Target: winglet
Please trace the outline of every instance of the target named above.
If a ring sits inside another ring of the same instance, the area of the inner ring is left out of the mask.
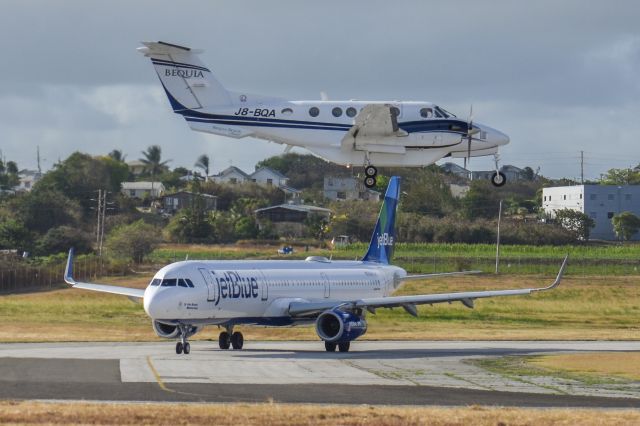
[[[567,265],[569,255],[567,254],[564,259],[556,278],[554,282],[550,285],[546,287],[535,289],[533,290],[536,291],[541,291],[550,290],[556,288],[560,283]]]
[[[73,278],[73,267],[74,251],[74,247],[70,248],[66,265],[64,276],[64,281],[69,284],[74,286],[76,282]]]

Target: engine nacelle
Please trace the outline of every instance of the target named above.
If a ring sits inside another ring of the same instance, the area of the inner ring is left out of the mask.
[[[364,334],[367,329],[367,324],[364,318],[352,313],[346,312],[336,308],[332,310],[328,310],[320,314],[316,321],[316,331],[319,337],[323,340],[332,343],[348,342],[356,339]]]
[[[164,324],[154,320],[152,323],[153,328],[157,336],[164,338],[171,339],[175,339],[180,336],[180,332],[179,328],[175,325]],[[190,326],[187,338],[191,336],[202,330],[203,327]]]

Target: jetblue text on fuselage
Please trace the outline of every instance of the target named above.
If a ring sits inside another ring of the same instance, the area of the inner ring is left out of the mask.
[[[199,70],[189,69],[167,68],[165,71],[165,76],[169,77],[170,76],[176,76],[184,78],[191,78],[196,77],[203,78],[203,72]]]
[[[235,271],[227,271],[219,275],[212,271],[218,290],[215,300],[215,305],[218,305],[221,299],[233,299],[258,298],[258,287],[257,278],[252,276],[248,277],[244,277]]]
[[[387,233],[384,233],[379,236],[378,235],[377,241],[378,247],[383,246],[392,246],[394,240],[393,236],[392,236]]]

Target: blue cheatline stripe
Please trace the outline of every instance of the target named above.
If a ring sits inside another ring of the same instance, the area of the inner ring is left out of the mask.
[[[196,65],[180,63],[176,62],[162,60],[151,58],[152,63],[153,63],[157,65],[170,66],[186,68],[194,69],[204,71],[210,72],[210,70],[204,67],[196,66]]]
[[[194,119],[189,117],[185,117],[186,120],[192,122],[197,122],[210,123],[243,126],[275,127],[284,128],[312,129],[315,130],[335,130],[344,132],[347,130],[343,128],[330,127],[326,127],[305,125],[299,125],[284,123],[251,122],[242,122],[226,120],[210,120]]]

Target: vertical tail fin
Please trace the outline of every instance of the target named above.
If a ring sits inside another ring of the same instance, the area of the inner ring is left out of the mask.
[[[178,113],[190,109],[199,109],[215,106],[231,105],[231,99],[228,92],[215,78],[210,71],[202,62],[197,55],[201,51],[163,42],[143,42],[144,47],[139,47],[138,51],[151,59],[160,80],[165,90],[174,111]]]
[[[385,195],[367,253],[364,257],[362,261],[379,262],[377,263],[389,264],[392,258],[395,240],[395,223],[397,207],[400,193],[400,178],[394,175],[390,180]]]

